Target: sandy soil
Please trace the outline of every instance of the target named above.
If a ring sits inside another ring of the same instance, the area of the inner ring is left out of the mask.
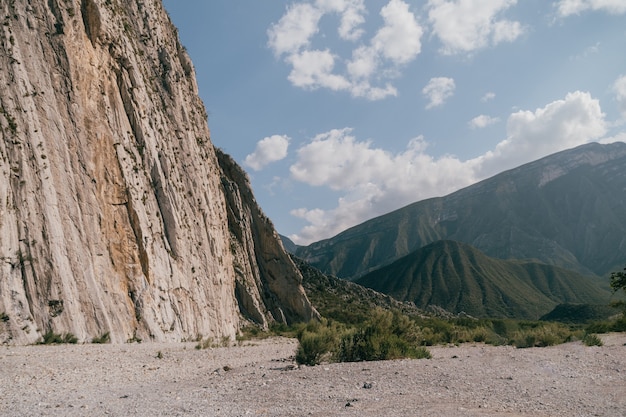
[[[309,367],[296,367],[292,359],[298,342],[286,339],[247,342],[242,346],[196,350],[193,343],[164,344],[86,345],[0,347],[0,416],[97,416],[101,415],[124,416],[134,415],[157,416],[498,416],[626,416],[626,334],[601,335],[605,345],[601,347],[587,347],[578,342],[547,348],[520,349],[470,344],[454,347],[431,347],[433,359],[331,364]]]

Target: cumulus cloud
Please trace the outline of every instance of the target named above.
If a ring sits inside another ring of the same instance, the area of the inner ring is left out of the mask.
[[[400,0],[391,0],[387,5],[382,8],[380,14],[384,20],[384,25],[377,33],[372,41],[372,47],[386,58],[397,64],[405,64],[413,60],[421,52],[421,38],[423,31],[421,27],[417,22],[415,16],[410,12],[408,4]]]
[[[390,81],[396,75],[401,67],[414,60],[421,51],[421,40],[423,30],[410,10],[408,4],[401,0],[391,0],[379,11],[384,23],[369,41],[353,48],[350,57],[343,59],[328,49],[319,50],[311,48],[311,40],[320,32],[320,21],[326,14],[339,14],[341,18],[337,31],[341,40],[352,42],[361,39],[365,33],[361,26],[365,21],[366,9],[363,0],[318,0],[314,3],[299,3],[290,7],[277,23],[272,25],[268,31],[268,46],[293,68],[288,78],[294,86],[308,89],[327,88],[337,91],[348,91],[353,97],[363,97],[370,100],[379,100],[389,96],[397,95],[397,91]]]
[[[566,17],[572,15],[577,15],[583,12],[591,10],[592,11],[601,11],[616,15],[626,13],[626,3],[622,0],[560,0],[557,5],[558,14],[562,17]]]
[[[297,52],[302,48],[308,45],[312,36],[319,31],[319,21],[323,14],[322,10],[307,3],[298,3],[288,7],[287,11],[281,18],[278,23],[272,25],[268,31],[268,44],[277,56]]]
[[[412,139],[404,151],[393,153],[376,146],[372,141],[359,141],[349,128],[333,130],[318,135],[297,150],[297,160],[290,168],[292,179],[312,186],[327,187],[343,194],[335,208],[328,210],[316,208],[301,208],[293,210],[291,214],[307,221],[308,225],[297,234],[290,237],[299,244],[305,244],[331,236],[365,220],[422,199],[443,195],[500,172],[556,152],[602,138],[607,133],[607,124],[598,101],[585,92],[576,91],[567,95],[564,99],[555,101],[533,111],[518,111],[508,117],[505,138],[493,148],[477,158],[465,160],[449,155],[435,157],[429,154],[427,142],[421,137]]]
[[[288,77],[292,84],[298,87],[313,89],[324,87],[329,88],[334,91],[346,89],[350,86],[349,82],[341,76],[333,74],[333,70],[335,65],[335,57],[327,50],[322,51],[318,50],[306,50],[301,52],[290,55],[287,60],[292,66],[292,70]]]
[[[623,118],[626,119],[626,75],[622,75],[616,80],[613,85],[613,90],[615,93],[617,102],[618,102]]]
[[[442,42],[441,52],[445,54],[467,53],[490,46],[494,46],[502,42],[512,42],[525,32],[519,22],[500,18],[503,12],[515,5],[518,0],[428,0],[428,19],[433,28],[433,32]]]
[[[428,84],[422,90],[423,95],[427,97],[429,101],[425,109],[429,109],[442,106],[448,98],[452,97],[456,88],[454,79],[445,77],[437,77],[435,78],[431,78]]]
[[[486,127],[494,124],[498,122],[499,118],[486,115],[479,115],[471,120],[468,124],[469,124],[470,128],[475,129],[485,128]]]
[[[269,164],[283,159],[287,156],[287,152],[289,144],[289,137],[282,135],[272,135],[274,136],[266,137],[258,142],[255,151],[251,154],[247,155],[244,161],[245,165],[257,171]]]

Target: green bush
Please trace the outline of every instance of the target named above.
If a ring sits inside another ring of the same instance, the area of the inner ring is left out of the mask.
[[[9,317],[5,312],[0,312],[0,321],[4,322],[8,322],[10,318]]]
[[[404,358],[431,358],[430,352],[419,344],[421,333],[415,323],[406,316],[396,312],[376,310],[370,320],[362,327],[342,337],[337,356],[337,360],[350,362],[359,361],[386,360]]]
[[[296,353],[296,363],[312,366],[319,364],[325,359],[332,360],[337,349],[339,339],[345,330],[336,323],[322,319],[322,322],[311,322],[305,327],[299,330],[297,336],[299,343]]]
[[[43,335],[42,339],[38,344],[75,344],[78,342],[78,338],[71,333],[57,334],[50,330]]]
[[[587,333],[583,338],[583,343],[587,346],[603,346],[603,342],[602,342],[601,338],[594,334],[591,334]]]
[[[97,344],[105,344],[110,343],[110,334],[108,331],[100,336],[92,339],[92,343]]]
[[[512,344],[516,347],[520,348],[537,347],[546,347],[568,342],[574,339],[576,335],[570,328],[564,325],[556,323],[526,322],[520,322],[520,326],[519,330],[515,332],[512,338]]]

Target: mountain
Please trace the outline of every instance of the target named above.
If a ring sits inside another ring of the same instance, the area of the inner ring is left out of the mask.
[[[597,282],[590,278],[568,270],[536,262],[493,259],[467,244],[451,241],[437,241],[359,278],[356,283],[392,296],[398,300],[413,302],[419,308],[424,309],[433,304],[454,313],[463,312],[476,317],[536,319],[549,312],[559,303],[574,303],[607,304],[610,297],[609,290],[600,288]]]
[[[372,310],[379,308],[387,310],[396,310],[412,316],[423,316],[427,314],[424,310],[418,309],[413,303],[399,301],[387,295],[362,286],[350,281],[326,275],[299,258],[292,257],[303,276],[303,286],[310,300],[323,317],[346,323],[362,323],[371,318]],[[427,313],[431,316],[437,315],[447,317],[454,315],[441,309],[437,309]]]
[[[602,144],[592,143],[569,150],[563,151],[498,175],[444,197],[421,201],[353,227],[332,238],[298,248],[296,254],[324,272],[344,278],[354,279],[381,266],[386,265],[432,242],[448,239],[470,244],[489,256],[502,259],[531,259],[588,274],[604,275],[626,264],[626,143]]]
[[[279,236],[285,249],[288,253],[294,254],[297,252],[298,246],[292,240],[285,236],[279,234]]]
[[[233,338],[241,324],[250,320],[264,326],[271,322],[287,322],[318,317],[301,287],[302,276],[285,251],[271,222],[264,216],[253,197],[247,177],[231,158],[216,150],[211,143],[206,111],[198,96],[193,66],[160,1],[140,2],[129,0],[13,0],[0,2],[0,272],[0,343],[35,343],[45,332],[71,333],[84,342],[109,332],[112,343],[138,339],[159,341],[228,336]]]

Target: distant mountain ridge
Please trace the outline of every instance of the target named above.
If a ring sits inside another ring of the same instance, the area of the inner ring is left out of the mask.
[[[500,174],[446,196],[421,201],[353,227],[331,238],[297,249],[296,254],[324,272],[348,279],[355,279],[435,241],[449,239],[469,244],[491,257],[502,259],[530,259],[587,274],[604,275],[626,263],[626,144],[618,142],[604,145],[592,143],[557,153]]]
[[[415,303],[416,307],[422,309],[435,305],[457,314],[463,312],[476,317],[537,319],[549,312],[559,303],[574,303],[607,304],[610,297],[609,291],[602,288],[591,278],[557,267],[530,261],[502,260],[491,258],[469,245],[453,241],[437,241],[397,260],[358,279],[356,283],[389,295],[400,301]]]

